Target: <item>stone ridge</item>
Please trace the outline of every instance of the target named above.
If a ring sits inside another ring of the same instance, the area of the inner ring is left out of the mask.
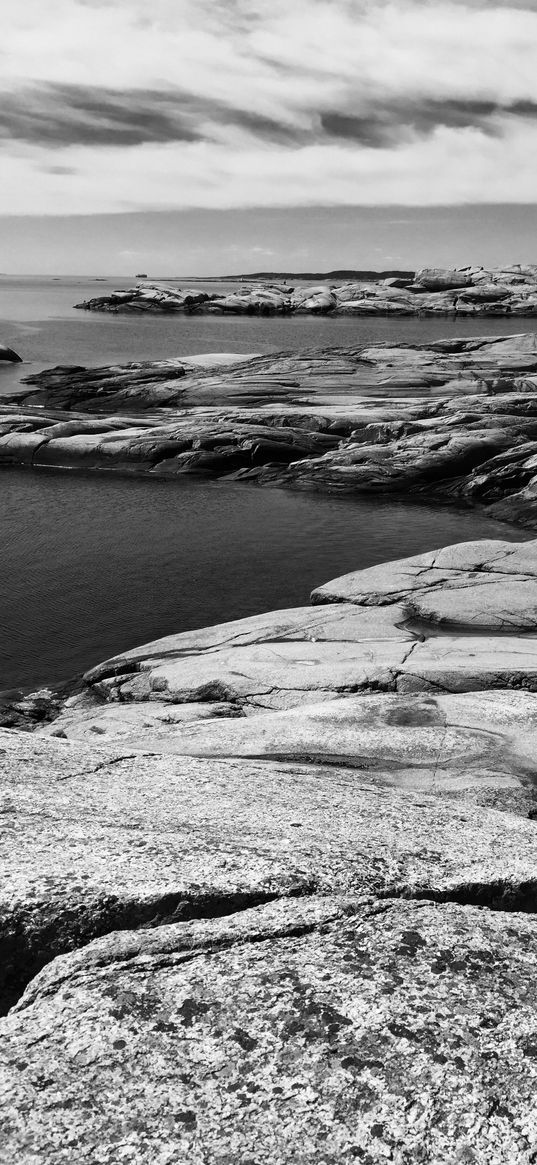
[[[397,276],[374,280],[322,281],[310,286],[289,286],[286,282],[246,281],[243,286],[223,294],[160,284],[141,283],[127,290],[116,291],[74,305],[84,310],[137,314],[208,314],[249,315],[332,314],[350,316],[393,315],[522,316],[531,317],[537,315],[537,264],[514,265],[503,268],[466,267],[459,269],[422,269],[413,276]]]
[[[317,588],[311,605],[168,636],[93,667],[51,725],[34,733],[0,730],[0,786],[4,863],[0,904],[3,1005],[1,1063],[0,1157],[27,1165],[115,1164],[310,1163],[531,1165],[537,1154],[535,1005],[536,957],[537,543],[469,542],[348,575]]]
[[[18,363],[22,362],[22,358],[12,349],[4,344],[0,343],[0,361],[4,361],[14,363]]]
[[[202,475],[292,488],[401,497],[483,506],[492,517],[537,529],[537,335],[523,335],[439,341],[416,345],[333,348],[241,358],[208,367],[180,359],[91,369],[56,368],[29,378],[28,385],[0,407],[0,465],[109,471],[168,479],[184,475]]]

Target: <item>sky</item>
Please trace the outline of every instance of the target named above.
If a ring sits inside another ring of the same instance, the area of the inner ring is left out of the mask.
[[[0,54],[0,270],[8,273],[201,275],[261,270],[319,270],[340,267],[382,268],[537,260],[537,0],[269,0],[78,0],[3,0]]]

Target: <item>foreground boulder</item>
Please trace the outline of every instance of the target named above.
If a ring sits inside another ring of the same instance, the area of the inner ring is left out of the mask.
[[[375,781],[375,755],[370,767],[323,763],[323,758],[249,759],[238,756],[186,758],[117,747],[50,740],[3,731],[0,736],[2,752],[4,868],[0,907],[3,950],[2,989],[4,1004],[14,1001],[32,975],[53,958],[107,932],[224,915],[277,898],[356,893],[443,898],[510,908],[530,906],[536,893],[533,821],[466,803],[464,797],[441,802],[443,773],[431,792],[400,790]]]
[[[0,902],[2,1033],[0,1150],[6,1160],[145,1165],[177,1162],[367,1162],[530,1165],[537,1152],[535,1006],[537,886],[535,776],[537,737],[537,543],[465,543],[345,576],[317,588],[310,608],[293,608],[167,637],[112,658],[88,672],[75,695],[64,696],[53,724],[30,733],[0,730],[0,829],[5,857]]]
[[[5,1151],[20,1161],[157,1161],[344,1162],[457,1162],[530,1164],[537,1138],[534,1102],[537,931],[532,916],[495,914],[473,908],[387,900],[381,904],[353,902],[315,908],[303,903],[251,911],[219,921],[189,923],[114,941],[113,936],[89,947],[85,957],[58,959],[4,1024],[5,1099],[13,1104],[13,1117],[2,1126]]]

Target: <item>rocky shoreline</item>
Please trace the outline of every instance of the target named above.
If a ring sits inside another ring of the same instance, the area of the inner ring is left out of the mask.
[[[537,1147],[535,1009],[536,907],[537,543],[469,542],[347,575],[318,587],[310,605],[167,637],[119,655],[88,672],[78,693],[64,700],[54,722],[31,733],[0,730],[5,874],[2,895],[3,1000],[1,1061],[4,1084],[0,1145],[6,1160],[170,1165],[174,1162],[366,1162],[531,1165]]]
[[[443,340],[417,345],[380,344],[353,348],[324,348],[259,356],[160,361],[98,368],[55,368],[27,378],[27,385],[0,405],[0,466],[118,472],[168,480],[191,474],[294,488],[400,497],[484,507],[492,517],[537,529],[537,333],[519,335]]]
[[[163,284],[140,283],[129,289],[116,291],[74,305],[82,310],[132,314],[173,314],[258,315],[329,314],[348,316],[392,315],[521,316],[531,317],[537,315],[537,265],[514,264],[503,268],[468,267],[448,270],[424,268],[413,275],[345,282],[330,281],[308,286],[283,283],[247,283],[229,293],[206,292],[196,288],[180,288]]]

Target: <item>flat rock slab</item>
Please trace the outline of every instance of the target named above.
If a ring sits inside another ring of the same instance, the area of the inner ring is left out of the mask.
[[[313,603],[352,603],[379,606],[394,603],[403,604],[406,615],[419,617],[433,624],[454,626],[460,631],[537,631],[537,541],[518,544],[493,539],[451,545],[440,550],[390,562],[348,574],[315,589],[312,594]]]
[[[364,695],[308,704],[290,710],[233,717],[209,715],[210,705],[160,706],[151,720],[147,705],[117,704],[93,707],[84,714],[73,711],[71,722],[66,711],[46,732],[54,736],[60,724],[62,735],[73,740],[93,741],[184,756],[244,758],[352,767],[363,773],[368,781],[400,788],[468,798],[485,803],[519,805],[524,813],[537,808],[537,694],[507,690],[446,695]],[[193,708],[191,717],[179,715]]]
[[[405,609],[395,606],[389,611],[360,609],[349,603],[322,611],[304,607],[266,614],[165,638],[113,658],[85,674],[90,689],[106,700],[183,703],[204,701],[229,704],[234,711],[244,708],[283,708],[372,684],[390,686],[393,676],[415,645],[415,635],[404,627]],[[70,724],[75,724],[77,701],[65,710]],[[56,722],[56,731],[63,727],[63,720]]]
[[[124,676],[98,682],[95,686],[100,695],[126,701],[152,701],[179,703],[208,700],[229,701],[233,707],[282,709],[346,693],[376,690],[408,692],[419,691],[471,691],[490,687],[521,686],[533,691],[537,686],[537,637],[522,641],[520,636],[454,637],[444,636],[408,644],[390,640],[364,643],[280,642],[188,655],[173,662],[163,661],[145,665],[132,676]]]
[[[2,776],[3,889],[2,902],[5,991],[12,991],[51,958],[109,930],[135,925],[158,925],[165,919],[219,914],[272,897],[314,893],[463,894],[464,900],[525,901],[535,893],[535,825],[518,817],[457,802],[444,805],[437,798],[375,786],[366,774],[351,768],[268,761],[192,758],[119,752],[6,731],[0,733]]]
[[[460,785],[463,771],[455,758],[472,753],[498,791],[526,787],[519,804],[531,808],[533,728],[537,674],[537,637],[531,609],[537,604],[537,543],[489,542],[465,543],[347,575],[314,591],[314,608],[296,608],[166,637],[113,658],[87,672],[84,693],[69,700],[45,733],[89,742],[101,737],[131,748],[183,755],[317,757],[385,772],[395,782],[435,786],[435,772]],[[517,611],[515,598],[521,590],[526,598]],[[468,693],[467,698],[443,697],[443,693]],[[469,733],[459,753],[462,725]],[[454,746],[451,728],[460,742]]]
[[[476,1165],[529,1165],[536,1153],[537,1127],[534,1098],[537,1079],[535,1033],[537,930],[533,916],[497,914],[469,907],[392,901],[347,904],[331,910],[326,904],[267,907],[223,920],[165,928],[163,932],[109,937],[50,966],[3,1025],[2,1054],[6,1111],[0,1136],[5,1158],[26,1165],[90,1160],[99,1163],[244,1162],[367,1162],[392,1161],[400,1165],[472,1162]]]
[[[286,711],[229,715],[229,705],[111,704],[64,712],[43,734],[126,749],[142,749],[179,756],[259,759],[354,768],[371,783],[458,798],[535,817],[537,810],[537,696],[533,693],[506,690],[457,694],[365,695],[308,704]]]
[[[349,574],[316,589],[312,596],[314,607],[275,612],[164,638],[103,662],[85,675],[86,695],[68,702],[51,731],[72,736],[119,731],[143,747],[143,726],[151,739],[174,736],[174,725],[197,715],[171,712],[166,723],[165,705],[213,705],[217,716],[225,715],[226,705],[233,716],[290,709],[342,696],[379,691],[407,694],[478,691],[507,688],[537,689],[537,541],[516,544],[500,541],[460,543],[444,549]],[[140,702],[148,712],[132,713],[121,708]],[[112,712],[103,710],[103,703],[123,706]],[[210,716],[204,709],[198,718]]]

